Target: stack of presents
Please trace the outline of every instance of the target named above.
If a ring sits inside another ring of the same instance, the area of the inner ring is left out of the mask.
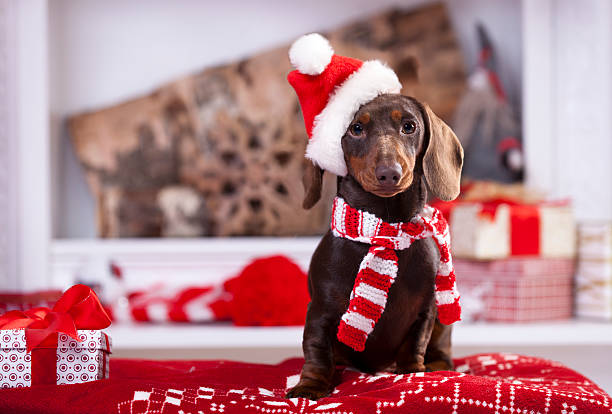
[[[507,186],[481,182],[465,188],[460,199],[449,203],[437,203],[450,223],[453,253],[458,283],[463,297],[464,321],[520,322],[569,319],[575,312],[578,316],[612,319],[612,227],[608,224],[586,224],[576,227],[570,202],[565,201],[545,202],[519,185]]]
[[[576,302],[576,315],[580,317],[612,320],[612,222],[591,222],[582,224],[578,227],[578,262],[575,282]]]

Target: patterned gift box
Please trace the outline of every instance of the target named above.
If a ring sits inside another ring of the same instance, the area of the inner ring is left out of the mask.
[[[461,259],[454,260],[455,271],[462,298],[463,320],[479,320],[513,322],[568,319],[572,316],[574,259],[546,259],[531,257],[533,258],[512,258],[488,261],[480,261]]]
[[[0,330],[0,388],[21,387],[42,384],[71,384],[82,383],[107,378],[109,374],[109,355],[111,351],[111,340],[107,334],[99,330],[77,330],[81,343],[62,333],[58,335],[56,347],[38,347],[27,353],[26,346],[25,330],[21,329]]]
[[[612,319],[612,223],[607,222],[589,223],[581,224],[578,228],[578,262],[575,286],[576,290],[575,301],[577,316],[610,320]]]
[[[491,201],[493,202],[457,202],[447,206],[447,216],[450,222],[452,241],[452,252],[454,257],[485,260],[522,256],[536,256],[544,258],[574,258],[576,240],[574,219],[571,207],[566,203],[522,204],[507,202]]]

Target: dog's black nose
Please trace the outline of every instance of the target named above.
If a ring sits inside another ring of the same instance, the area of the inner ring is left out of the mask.
[[[392,186],[397,185],[402,175],[402,168],[398,163],[394,163],[390,165],[378,165],[375,170],[375,174],[377,179],[381,185],[386,186]]]

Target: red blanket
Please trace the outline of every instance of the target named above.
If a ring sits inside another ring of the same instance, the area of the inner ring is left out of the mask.
[[[343,371],[339,384],[331,396],[315,402],[302,399],[283,399],[286,388],[297,381],[302,359],[292,359],[277,365],[262,365],[223,361],[166,361],[112,360],[111,379],[84,384],[0,390],[0,413],[115,413],[124,414],[157,413],[188,414],[211,413],[309,413],[320,414],[343,413],[497,413],[612,413],[612,401],[607,394],[583,376],[557,363],[536,358],[505,354],[474,355],[456,361],[458,372],[443,372],[403,375],[383,374],[372,376],[349,370]]]

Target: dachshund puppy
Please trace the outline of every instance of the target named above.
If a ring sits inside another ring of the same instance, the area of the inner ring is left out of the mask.
[[[390,287],[384,311],[367,339],[364,351],[357,352],[337,339],[337,331],[342,315],[346,312],[359,267],[370,246],[333,235],[330,229],[324,236],[313,255],[309,270],[309,288],[311,299],[308,309],[303,338],[304,364],[298,384],[287,392],[287,398],[302,397],[315,400],[328,395],[334,386],[333,380],[336,366],[351,366],[368,373],[384,370],[405,373],[453,369],[451,354],[451,327],[438,322],[434,293],[439,251],[432,238],[415,241],[408,249],[397,251],[399,269],[395,281]],[[338,178],[338,195],[354,208],[369,212],[389,223],[408,222],[423,209],[429,194],[444,200],[452,200],[458,195],[463,156],[462,147],[452,130],[425,105],[412,98],[397,94],[382,94],[359,108],[341,140],[342,149],[348,172],[346,176]],[[306,191],[303,207],[309,209],[320,199],[323,171],[312,163],[304,176]]]

